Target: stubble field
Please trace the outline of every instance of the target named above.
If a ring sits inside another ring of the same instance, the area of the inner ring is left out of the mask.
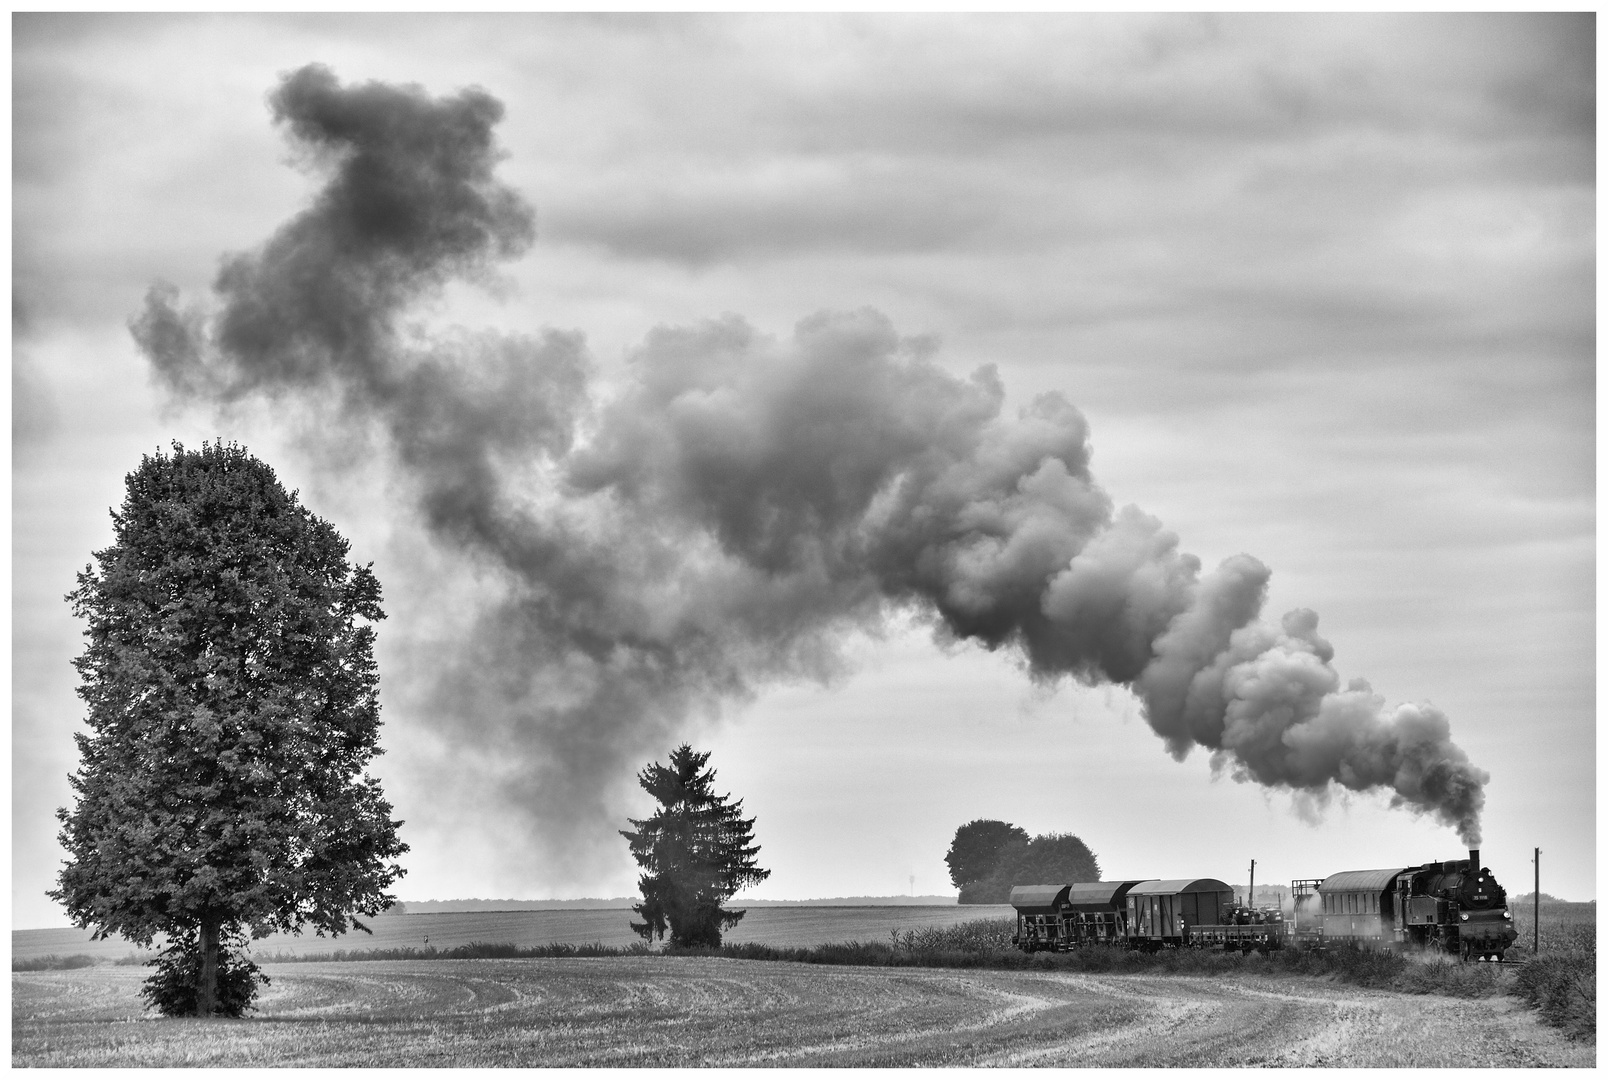
[[[1468,1000],[1363,990],[1317,979],[1111,975],[1081,973],[839,967],[702,957],[646,956],[568,959],[272,964],[256,1017],[238,1021],[158,1018],[145,1012],[138,996],[141,968],[104,966],[78,970],[13,973],[13,1064],[19,1066],[1034,1066],[1592,1066],[1595,1047],[1569,1042],[1508,998]]]

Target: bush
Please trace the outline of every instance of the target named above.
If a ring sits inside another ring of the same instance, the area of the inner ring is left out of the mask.
[[[140,992],[150,1005],[166,1016],[193,1016],[198,1014],[198,989],[203,962],[202,949],[197,935],[193,932],[179,936],[154,959],[145,962],[156,970],[144,983]],[[253,1005],[258,982],[266,986],[270,980],[255,963],[241,955],[234,941],[226,937],[218,949],[214,1015],[239,1018]]]
[[[1501,993],[1503,988],[1499,980],[1499,969],[1497,965],[1477,962],[1464,962],[1455,957],[1443,954],[1426,956],[1407,961],[1403,970],[1391,985],[1392,989],[1410,993],[1424,993],[1466,998],[1490,997]]]
[[[1578,950],[1544,955],[1530,960],[1519,970],[1515,983],[1514,993],[1539,1011],[1543,1020],[1562,1029],[1572,1038],[1595,1038],[1595,1014],[1596,966],[1594,953]]]
[[[1342,981],[1370,988],[1389,989],[1402,977],[1408,963],[1402,955],[1394,952],[1361,948],[1353,943],[1325,949],[1323,956],[1327,972],[1338,976]]]

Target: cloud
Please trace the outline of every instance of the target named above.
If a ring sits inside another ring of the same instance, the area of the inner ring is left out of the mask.
[[[1388,219],[1410,176],[1417,186],[1510,186],[1537,181],[1590,185],[1593,94],[1589,18],[1401,16],[1368,18],[1172,16],[1107,18],[1044,15],[1008,20],[938,16],[899,19],[778,17],[693,23],[701,32],[664,41],[652,72],[622,89],[585,149],[586,177],[543,177],[556,239],[602,246],[620,257],[680,260],[691,265],[830,250],[924,252],[944,241],[989,249],[1080,236],[1144,237],[1188,221],[1213,245],[1263,233],[1311,233],[1318,221]],[[622,73],[638,58],[617,43],[600,62]],[[1218,230],[1192,212],[1215,205],[1225,212]]]

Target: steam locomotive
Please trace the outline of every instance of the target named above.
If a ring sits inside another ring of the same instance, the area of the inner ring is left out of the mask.
[[[1428,863],[1416,867],[1342,872],[1323,878],[1292,881],[1293,916],[1287,920],[1281,910],[1241,907],[1231,886],[1212,878],[1016,886],[1009,897],[1018,917],[1013,943],[1025,951],[1064,951],[1097,942],[1139,948],[1187,947],[1243,950],[1280,948],[1293,944],[1319,948],[1340,943],[1383,949],[1425,948],[1481,960],[1501,960],[1517,936],[1504,889],[1480,862],[1478,849],[1471,849],[1467,859]]]

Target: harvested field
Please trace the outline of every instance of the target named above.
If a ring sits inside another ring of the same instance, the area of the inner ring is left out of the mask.
[[[144,1012],[137,994],[142,969],[110,967],[13,974],[13,1064],[20,1066],[756,1066],[1044,1065],[1049,1066],[1592,1066],[1595,1047],[1568,1041],[1506,997],[1467,1000],[1363,990],[1316,979],[1241,976],[1215,977],[837,967],[710,958],[653,956],[588,959],[273,964],[257,1017],[244,1021],[159,1019]]]
[[[369,921],[373,934],[353,933],[336,939],[275,934],[252,944],[255,955],[327,953],[337,949],[358,950],[430,946],[445,948],[477,942],[493,942],[529,946],[556,943],[625,946],[641,941],[628,927],[635,915],[627,908],[382,915]],[[724,939],[730,943],[761,942],[778,946],[810,946],[849,940],[889,940],[891,932],[950,925],[982,918],[1014,917],[1014,910],[1007,905],[940,906],[756,907]],[[89,930],[60,928],[13,931],[13,961],[81,954],[109,961],[129,956],[134,947],[122,938],[93,943]]]

